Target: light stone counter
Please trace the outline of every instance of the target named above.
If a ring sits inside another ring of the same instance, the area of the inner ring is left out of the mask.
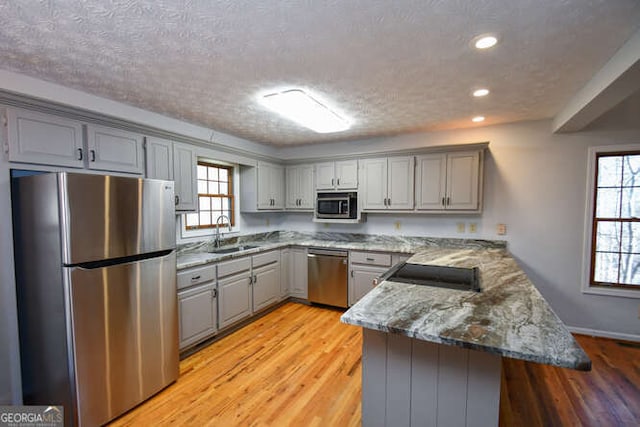
[[[347,311],[341,318],[343,322],[375,330],[403,335],[420,340],[489,352],[498,355],[578,370],[590,370],[591,361],[567,329],[506,249],[464,249],[426,248],[410,258],[408,263],[460,267],[479,267],[481,292],[455,290],[387,281],[381,283]]]

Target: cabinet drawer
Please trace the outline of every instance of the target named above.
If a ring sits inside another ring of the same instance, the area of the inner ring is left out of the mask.
[[[215,280],[216,278],[216,265],[207,265],[205,266],[199,267],[178,272],[177,277],[177,288],[181,289],[202,283]]]
[[[275,251],[271,251],[255,255],[252,258],[253,267],[255,268],[276,262],[280,261],[280,254],[277,250]]]
[[[391,255],[385,253],[363,252],[359,252],[351,251],[350,254],[350,259],[351,263],[364,264],[368,265],[389,266],[391,265]]]
[[[224,262],[218,264],[218,278],[220,278],[240,273],[244,271],[248,271],[251,267],[251,257],[245,257],[243,258],[237,259]]]

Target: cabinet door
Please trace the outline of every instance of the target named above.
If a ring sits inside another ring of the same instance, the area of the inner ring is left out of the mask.
[[[242,275],[232,276],[219,281],[218,285],[219,295],[219,326],[221,329],[252,315],[252,306],[250,274],[240,274]]]
[[[286,209],[311,210],[314,208],[314,203],[315,195],[313,181],[313,165],[300,165],[296,166],[291,166],[286,168]]]
[[[273,165],[271,171],[271,175],[270,179],[271,183],[271,196],[274,201],[272,208],[277,209],[284,209],[285,203],[285,182],[284,167],[277,165]]]
[[[83,168],[86,155],[83,149],[82,126],[80,122],[66,119],[55,116],[37,113],[19,109],[7,109],[7,119],[9,154],[9,161],[41,164],[77,168]]]
[[[447,158],[447,192],[446,209],[457,210],[474,210],[478,209],[478,195],[479,189],[478,185],[479,173],[479,152],[470,152],[450,153]]]
[[[378,277],[385,273],[386,268],[352,266],[352,293],[351,291],[352,298],[351,305],[355,304],[359,300],[376,286]]]
[[[409,210],[414,208],[414,159],[412,155],[407,157],[390,157],[387,162],[388,166],[388,177],[387,208],[399,210]]]
[[[431,155],[426,155],[417,157],[416,175],[416,206],[418,210],[443,210],[444,206],[446,187],[446,154],[435,154]]]
[[[281,257],[280,270],[281,274],[280,281],[280,295],[281,299],[286,298],[289,294],[290,272],[290,249],[281,249]]]
[[[146,177],[151,179],[174,180],[173,149],[173,142],[168,140],[152,137],[146,137],[145,144],[145,153]]]
[[[187,144],[174,143],[173,150],[173,165],[175,185],[176,205],[176,211],[195,211],[197,206],[197,158],[194,149]]]
[[[337,189],[358,189],[358,160],[348,160],[346,161],[341,161],[335,162],[336,186]]]
[[[331,190],[335,188],[335,162],[325,162],[323,163],[318,163],[315,165],[316,185],[316,189],[321,190]]]
[[[281,166],[262,162],[258,162],[257,169],[257,208],[266,210],[283,209],[285,205],[285,187],[284,178],[285,180],[284,168]]]
[[[285,175],[286,181],[285,185],[286,193],[286,201],[285,205],[287,209],[297,209],[299,202],[299,168],[296,166],[290,166],[285,168]]]
[[[215,284],[213,283],[208,284],[184,291],[178,293],[179,315],[179,322],[180,350],[205,339],[216,333],[217,329],[217,300]]]
[[[87,125],[88,164],[88,168],[98,170],[123,172],[139,174],[143,174],[144,170],[143,135],[118,129],[95,125]]]
[[[302,209],[313,210],[314,209],[315,197],[313,177],[313,165],[303,165],[298,167],[298,181],[299,185],[298,192],[298,197],[300,201],[298,208]]]
[[[363,161],[364,177],[364,198],[362,208],[366,210],[382,209],[386,209],[387,189],[387,158],[377,158],[375,159],[366,159]]]
[[[279,300],[280,290],[280,263],[276,262],[259,268],[254,270],[253,279],[253,311],[255,312],[275,303]]]
[[[306,249],[297,248],[291,250],[290,257],[290,294],[294,297],[304,299],[308,299],[308,274],[307,253]]]

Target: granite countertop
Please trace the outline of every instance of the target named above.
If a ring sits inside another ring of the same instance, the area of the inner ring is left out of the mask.
[[[417,339],[489,352],[507,357],[581,370],[589,370],[592,362],[506,249],[506,242],[498,241],[385,236],[339,233],[313,233],[276,232],[238,238],[225,244],[255,245],[259,248],[223,255],[207,253],[211,248],[210,242],[182,247],[178,252],[178,270],[245,256],[264,251],[289,246],[316,247],[415,254],[409,259],[408,263],[460,267],[479,267],[481,292],[455,290],[387,281],[381,283],[343,314],[341,322],[385,332],[405,335]]]
[[[466,239],[453,239],[431,238],[399,236],[369,235],[345,233],[315,233],[311,234],[292,232],[274,232],[248,236],[243,236],[225,241],[224,246],[243,245],[258,246],[255,248],[227,254],[217,254],[208,252],[214,249],[211,241],[185,245],[178,248],[177,259],[177,269],[181,270],[189,268],[232,259],[270,250],[293,246],[342,249],[349,250],[375,251],[414,254],[427,247],[453,247],[466,248],[505,247],[505,242],[497,241]]]
[[[426,248],[409,259],[408,263],[470,268],[479,267],[481,292],[455,290],[394,282],[387,280],[381,283],[341,316],[341,322],[371,329],[408,336],[416,339],[494,353],[502,356],[580,370],[590,370],[592,362],[506,249],[464,249]]]

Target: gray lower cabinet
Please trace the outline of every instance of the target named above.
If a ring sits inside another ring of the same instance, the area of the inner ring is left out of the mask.
[[[250,257],[246,258],[220,263],[218,270],[219,308],[219,326],[221,329],[231,325],[252,315],[252,291],[251,287],[252,279],[250,267]]]
[[[392,264],[392,255],[387,253],[356,251],[351,251],[349,257],[350,276],[349,283],[349,306],[353,305],[377,285],[378,278],[388,270]]]
[[[207,265],[180,271],[177,276],[179,319],[179,346],[181,350],[204,340],[214,335],[217,331],[217,313],[218,309],[216,279],[216,265]]]
[[[280,300],[288,297],[290,292],[289,290],[290,276],[289,272],[290,268],[290,248],[285,248],[280,251],[281,260],[280,263],[281,278],[280,279]]]
[[[179,328],[180,338],[180,349],[183,349],[199,342],[213,335],[217,332],[217,291],[215,281],[210,283],[185,290],[178,293],[178,300],[180,316]]]
[[[279,301],[280,297],[281,264],[281,252],[277,249],[252,256],[252,288],[253,312],[256,312],[273,304]]]
[[[302,299],[308,299],[308,279],[307,248],[290,248],[289,271],[289,290],[290,296]]]

